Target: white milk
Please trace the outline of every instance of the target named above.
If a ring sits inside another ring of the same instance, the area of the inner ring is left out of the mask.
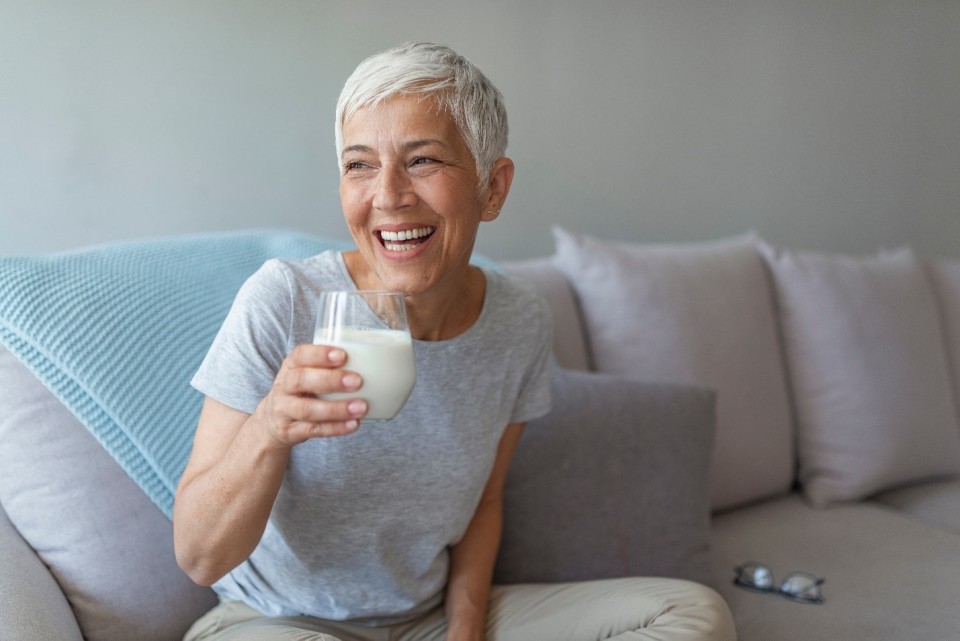
[[[416,377],[411,336],[406,332],[394,330],[341,328],[337,340],[325,339],[319,330],[314,339],[315,343],[341,347],[347,354],[347,361],[344,368],[362,375],[363,383],[358,392],[325,394],[324,398],[334,399],[363,398],[370,404],[365,419],[384,420],[392,419],[405,403],[414,386]]]

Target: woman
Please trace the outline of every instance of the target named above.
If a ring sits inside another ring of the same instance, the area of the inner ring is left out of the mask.
[[[337,104],[336,141],[341,170],[340,193],[344,216],[358,249],[348,252],[327,252],[303,261],[270,260],[243,287],[193,383],[206,396],[190,459],[179,486],[173,514],[177,561],[195,582],[216,587],[222,603],[193,626],[186,639],[443,639],[456,640],[561,638],[534,632],[567,610],[571,593],[581,601],[596,600],[596,586],[568,588],[562,598],[552,589],[497,588],[490,614],[491,580],[501,528],[501,498],[509,462],[526,422],[548,412],[551,331],[546,304],[519,281],[469,265],[479,223],[496,219],[509,192],[515,166],[506,156],[506,115],[500,94],[478,69],[447,47],[419,43],[399,46],[365,60],[348,79]],[[404,292],[415,352],[418,382],[406,406],[390,423],[365,425],[361,381],[342,350],[311,344],[318,292],[328,289],[386,289]],[[325,392],[357,392],[348,400],[323,400]]]

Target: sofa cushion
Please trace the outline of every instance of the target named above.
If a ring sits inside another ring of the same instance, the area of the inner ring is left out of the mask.
[[[644,245],[607,242],[555,228],[556,266],[569,278],[582,307],[595,369],[648,381],[671,382],[705,386],[718,392],[716,445],[711,475],[712,506],[721,509],[789,491],[794,479],[793,430],[768,276],[751,235],[708,243]]]
[[[960,418],[960,261],[948,261],[940,260],[927,262],[928,272],[931,278],[938,304],[947,350],[948,363],[951,371],[955,403]]]
[[[558,363],[561,367],[578,370],[592,370],[581,313],[569,284],[563,274],[558,271],[552,259],[546,258],[525,260],[504,262],[499,265],[506,272],[532,282],[550,306],[554,323],[553,332],[554,353]]]
[[[947,479],[915,484],[883,493],[873,498],[876,502],[893,508],[902,513],[934,525],[960,534],[960,478]]]
[[[556,369],[552,386],[554,406],[548,415],[529,423],[513,460],[505,491],[503,536],[495,576],[497,583],[558,582],[640,575],[676,577],[703,581],[707,575],[707,542],[709,522],[708,475],[714,425],[714,393],[698,388],[640,383],[608,375]]]
[[[851,256],[782,250],[766,244],[761,247],[774,275],[798,423],[800,477],[807,497],[817,506],[834,501],[856,500],[899,485],[960,471],[960,438],[936,305],[921,265],[908,249],[869,256]]]
[[[907,639],[955,639],[960,628],[960,610],[957,606],[957,578],[960,574],[960,537],[871,503],[832,506],[817,510],[796,494],[787,498],[770,501],[714,517],[711,534],[711,556],[714,568],[712,585],[724,596],[734,615],[739,641],[857,640],[900,641]],[[733,585],[734,566],[750,561],[764,563],[771,569],[777,585],[789,572],[802,571],[827,579],[822,587],[825,602],[821,605],[799,603],[777,595],[752,592]]]
[[[72,611],[65,597],[48,570],[30,547],[15,530],[4,510],[0,506],[0,569],[0,619],[4,641],[35,641],[49,639],[60,641],[82,641],[82,635]]]
[[[217,601],[212,591],[193,584],[177,565],[174,558],[171,523],[107,453],[94,437],[10,352],[0,347],[0,472],[0,500],[16,528],[50,570],[70,604],[85,638],[95,641],[167,640],[181,637],[190,624]]]

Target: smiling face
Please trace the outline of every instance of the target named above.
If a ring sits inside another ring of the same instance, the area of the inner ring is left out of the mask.
[[[340,195],[345,219],[360,253],[349,255],[347,264],[358,288],[399,290],[410,296],[455,291],[466,280],[479,222],[496,218],[512,178],[512,162],[503,158],[494,169],[489,187],[478,197],[478,175],[474,159],[450,115],[437,109],[435,101],[428,97],[404,94],[389,98],[373,108],[362,108],[344,122]]]

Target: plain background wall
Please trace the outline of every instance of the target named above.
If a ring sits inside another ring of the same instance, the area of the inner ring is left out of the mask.
[[[0,254],[43,252],[136,237],[252,227],[292,227],[316,234],[347,238],[339,208],[333,136],[334,103],[344,80],[364,56],[405,40],[426,39],[449,43],[479,65],[504,92],[512,125],[509,153],[519,166],[514,189],[499,221],[482,226],[478,250],[497,259],[552,253],[551,224],[604,237],[640,242],[700,241],[753,229],[775,243],[832,251],[866,251],[908,242],[927,255],[960,256],[960,0],[679,0],[436,2],[281,0],[0,0]]]

